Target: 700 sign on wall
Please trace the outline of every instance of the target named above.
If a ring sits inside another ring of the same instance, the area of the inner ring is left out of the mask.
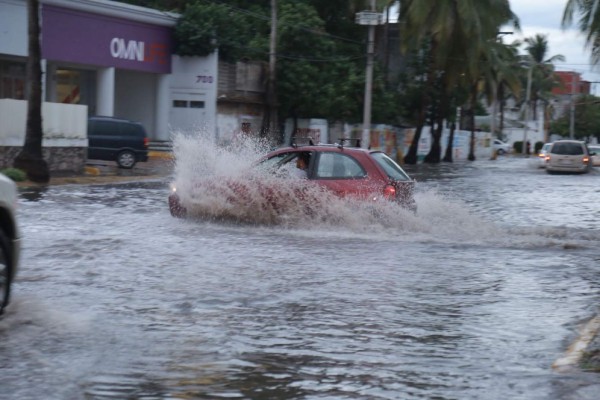
[[[213,83],[213,76],[205,75],[197,75],[196,78],[196,83]]]

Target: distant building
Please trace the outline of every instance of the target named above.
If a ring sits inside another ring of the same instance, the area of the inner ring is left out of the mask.
[[[561,96],[574,94],[581,95],[581,94],[590,95],[591,83],[582,79],[581,74],[571,71],[555,71],[555,74],[561,82],[560,86],[553,89],[552,94],[556,96]]]
[[[42,91],[44,131],[44,158],[48,160],[51,170],[80,170],[86,161],[87,137],[87,117],[93,115],[117,116],[141,122],[146,127],[150,140],[157,142],[170,142],[172,132],[206,132],[220,141],[228,141],[239,131],[260,131],[264,107],[264,64],[243,61],[233,65],[218,61],[218,51],[204,57],[181,57],[173,53],[173,31],[180,15],[108,0],[40,0]],[[9,165],[24,141],[27,96],[26,67],[28,55],[27,0],[0,0],[0,168]]]

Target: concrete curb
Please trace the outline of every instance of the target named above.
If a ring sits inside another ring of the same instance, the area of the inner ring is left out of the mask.
[[[591,351],[590,347],[596,337],[597,337],[600,330],[600,316],[596,316],[588,321],[581,329],[577,338],[568,348],[564,355],[555,361],[552,365],[553,368],[559,371],[564,371],[578,366],[586,353],[586,352]]]
[[[169,159],[174,159],[174,156],[172,152],[165,151],[161,151],[151,150],[148,153],[148,157],[150,158]]]

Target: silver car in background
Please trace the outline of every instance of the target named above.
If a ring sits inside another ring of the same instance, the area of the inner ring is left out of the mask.
[[[590,153],[592,162],[593,167],[600,166],[600,145],[588,145],[588,149]]]
[[[0,173],[0,316],[8,304],[10,299],[10,290],[12,282],[16,274],[19,260],[20,246],[20,240],[19,231],[16,219],[16,210],[18,198],[16,185],[11,179]]]
[[[553,143],[546,157],[546,169],[548,173],[559,172],[586,173],[590,171],[592,164],[591,157],[585,143],[581,141],[571,140],[560,140]]]
[[[538,159],[538,166],[541,168],[545,168],[546,164],[546,159],[548,155],[550,147],[552,146],[552,143],[545,143],[540,150],[538,154],[537,161]]]

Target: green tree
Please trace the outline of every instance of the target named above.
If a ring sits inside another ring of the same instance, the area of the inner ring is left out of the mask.
[[[600,140],[600,115],[600,98],[592,95],[586,95],[579,98],[575,104],[574,122],[575,128],[575,139],[584,140],[587,138],[594,137],[598,140]],[[568,138],[570,134],[570,113],[567,113],[550,124],[550,129],[553,134],[557,134]]]
[[[520,95],[521,87],[520,77],[522,68],[519,64],[520,59],[518,53],[518,49],[521,44],[519,41],[506,45],[500,41],[492,41],[490,44],[488,67],[484,69],[485,78],[484,81],[484,93],[487,103],[491,105],[492,113],[491,119],[492,123],[490,128],[499,139],[502,139],[502,135],[504,120],[504,107],[508,96],[517,97]],[[499,126],[496,126],[496,117],[498,109],[500,116]]]
[[[526,38],[524,42],[526,45],[526,51],[528,56],[527,63],[530,63],[529,67],[533,68],[532,77],[530,99],[530,106],[533,112],[533,115],[537,115],[537,105],[539,101],[548,102],[551,96],[551,92],[553,88],[557,87],[560,83],[555,73],[554,63],[560,61],[565,61],[564,55],[558,55],[548,56],[549,49],[546,35],[537,34],[536,36]]]
[[[591,59],[594,64],[600,63],[600,7],[597,0],[567,0],[562,20],[562,24],[563,28],[567,28],[573,24],[577,18],[577,25],[579,29],[586,37],[586,45],[591,47]]]
[[[475,106],[479,83],[483,75],[481,62],[487,49],[491,40],[495,38],[501,25],[511,22],[518,27],[518,19],[510,9],[509,2],[505,0],[466,0],[459,2],[451,0],[406,0],[401,3],[400,21],[403,26],[401,34],[404,49],[409,49],[416,44],[426,43],[427,55],[429,63],[426,81],[430,88],[434,87],[436,79],[441,79],[442,112],[446,111],[450,93],[462,80],[471,86],[471,110]],[[431,90],[425,90],[422,99],[422,109],[417,120],[416,133],[405,160],[408,163],[416,163],[418,144],[425,119],[426,110],[431,104]],[[433,133],[433,142],[431,150],[427,157],[427,162],[440,162],[440,149],[441,128]]]
[[[41,183],[47,183],[50,178],[49,169],[47,163],[43,158],[42,147],[43,136],[42,115],[42,99],[41,80],[42,76],[41,67],[40,29],[39,20],[39,0],[28,0],[27,4],[28,18],[28,31],[27,88],[28,104],[25,139],[24,146],[18,154],[13,162],[14,167],[24,170],[31,181]]]

